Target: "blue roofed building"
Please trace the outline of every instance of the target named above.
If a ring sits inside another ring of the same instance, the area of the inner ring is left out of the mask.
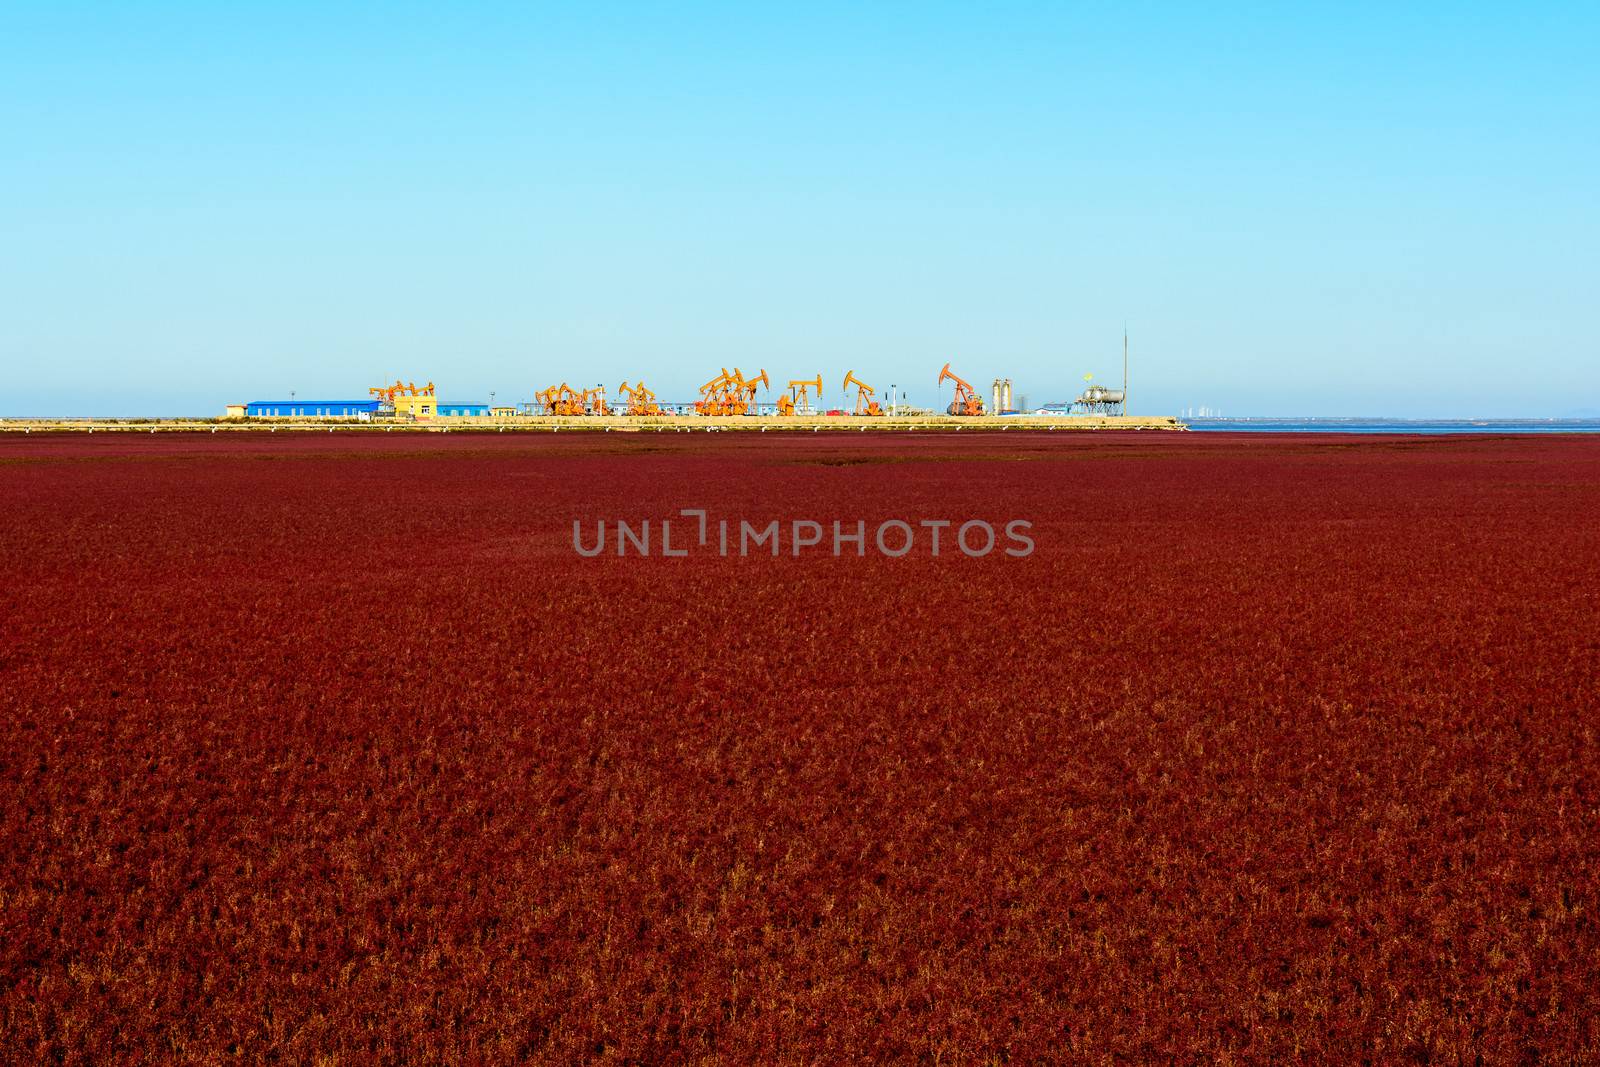
[[[362,417],[370,418],[379,411],[379,403],[376,399],[364,400],[290,400],[253,401],[245,405],[245,416],[253,418],[348,418],[358,419]]]

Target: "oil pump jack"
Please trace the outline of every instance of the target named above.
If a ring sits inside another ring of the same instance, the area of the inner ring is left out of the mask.
[[[598,385],[594,388],[585,390],[579,395],[580,403],[582,410],[591,415],[608,415],[612,414],[606,399],[606,392],[603,386]]]
[[[954,398],[947,410],[950,415],[969,416],[979,416],[984,413],[982,401],[970,384],[951,371],[949,361],[942,368],[937,384],[941,386],[948,380],[954,382],[955,392]]]
[[[788,384],[789,392],[780,396],[777,402],[777,413],[781,416],[793,416],[797,414],[811,414],[808,391],[814,388],[818,400],[822,394],[822,380],[820,371],[814,380],[790,380]]]
[[[842,388],[846,393],[852,384],[856,385],[858,389],[855,414],[859,416],[883,416],[885,412],[875,398],[876,390],[856,377],[851,370],[847,372]]]
[[[632,387],[624,380],[618,387],[618,397],[627,396],[628,402],[625,413],[630,416],[651,416],[661,414],[661,410],[656,401],[656,395],[646,387],[642,380]]]
[[[745,415],[751,408],[758,388],[769,387],[769,380],[765,371],[748,381],[737,367],[731,374],[724,367],[722,373],[701,387],[701,399],[694,403],[694,413],[701,415]]]
[[[770,383],[767,372],[763,369],[757,377],[745,379],[736,367],[735,373],[740,395],[740,403],[741,409],[737,414],[745,414],[756,407],[756,394],[758,388],[765,388],[770,390]]]
[[[393,407],[396,395],[427,396],[434,396],[435,388],[434,383],[430,381],[425,387],[418,388],[414,382],[403,382],[397,379],[391,386],[381,387],[369,387],[369,394],[388,406]]]
[[[563,383],[535,393],[535,397],[546,415],[573,416],[587,414],[587,405],[585,396],[572,389],[569,385]]]
[[[734,391],[735,380],[724,367],[720,375],[708,382],[700,388],[701,398],[694,403],[694,412],[699,415],[721,415],[732,414],[731,408],[735,397]]]

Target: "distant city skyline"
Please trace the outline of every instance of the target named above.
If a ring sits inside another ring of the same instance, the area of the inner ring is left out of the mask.
[[[289,396],[355,398],[395,378],[435,381],[443,399],[519,403],[547,385],[647,381],[664,401],[686,401],[725,365],[783,380],[821,375],[831,405],[846,371],[928,408],[942,402],[934,380],[946,360],[983,393],[1001,376],[1034,407],[1076,397],[1086,375],[1119,384],[1123,327],[1131,338],[1134,414],[1172,414],[1203,406],[1237,416],[1600,417],[1600,326],[1594,306],[1600,241],[1600,74],[1591,54],[1600,8],[1575,4],[1514,8],[1312,6],[1249,13],[1179,5],[1123,9],[1004,3],[990,6],[730,5],[618,8],[491,4],[331,10],[319,4],[19,3],[0,12],[0,358],[9,370],[0,415],[218,415],[224,404]]]

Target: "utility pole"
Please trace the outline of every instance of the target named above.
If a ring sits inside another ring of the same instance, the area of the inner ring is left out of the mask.
[[[1128,337],[1127,327],[1125,323],[1124,338],[1124,378],[1123,401],[1123,413],[1125,417],[1129,414],[1129,392]]]

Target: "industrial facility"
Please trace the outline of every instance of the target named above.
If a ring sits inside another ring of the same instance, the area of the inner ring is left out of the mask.
[[[411,421],[421,420],[482,417],[490,414],[489,404],[474,402],[440,402],[436,396],[434,382],[421,387],[397,380],[393,385],[368,388],[369,399],[333,400],[302,400],[292,397],[287,400],[252,401],[243,405],[228,405],[226,417],[257,419],[337,419],[365,421],[387,418]]]
[[[1092,373],[1084,376],[1087,385],[1083,392],[1073,403],[1071,410],[1084,414],[1114,417],[1124,417],[1128,415],[1127,406],[1129,374],[1128,361],[1128,338],[1125,330],[1123,352],[1123,388],[1118,390],[1094,383]]]
[[[935,381],[941,392],[942,413],[903,408],[903,396],[891,385],[884,404],[877,388],[849,369],[840,380],[840,399],[835,407],[824,403],[824,374],[787,380],[785,387],[777,390],[766,368],[748,376],[740,367],[723,367],[699,388],[699,398],[681,403],[664,402],[641,379],[631,384],[625,378],[610,395],[604,385],[576,389],[565,381],[534,391],[532,401],[514,405],[440,400],[434,383],[396,380],[392,384],[369,387],[366,399],[320,400],[261,400],[227,406],[227,420],[314,420],[439,425],[481,422],[503,426],[547,418],[599,420],[757,418],[774,420],[774,425],[793,425],[800,420],[918,418],[948,417],[963,421],[993,416],[1030,416],[1061,419],[1071,415],[1090,416],[1098,426],[1127,416],[1127,337],[1124,333],[1122,389],[1112,389],[1093,382],[1093,374],[1085,375],[1086,388],[1070,406],[1062,402],[1031,412],[1018,410],[1010,377],[994,377],[987,400],[946,361]],[[1177,420],[1153,419],[1151,423],[1164,425]]]
[[[253,401],[243,406],[242,416],[252,418],[370,418],[379,411],[379,402],[371,400],[289,400]]]

